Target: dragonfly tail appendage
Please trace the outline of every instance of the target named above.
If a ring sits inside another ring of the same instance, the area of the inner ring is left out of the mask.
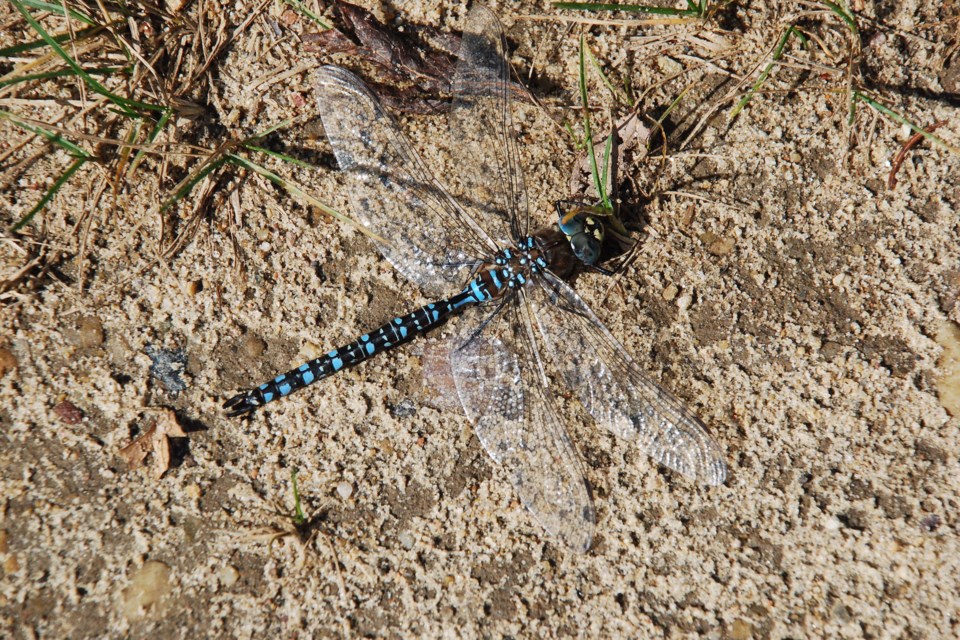
[[[437,326],[466,306],[478,302],[478,294],[469,287],[456,296],[426,305],[406,315],[395,318],[370,333],[366,333],[350,343],[327,353],[283,374],[257,387],[233,396],[224,403],[223,407],[231,417],[247,414],[266,404],[350,367],[355,366],[373,356],[405,343]]]
[[[286,396],[300,389],[337,372],[345,366],[343,359],[336,356],[338,349],[312,360],[273,379],[257,387],[233,396],[224,403],[223,407],[227,412],[228,416],[233,417],[249,413],[278,398]]]

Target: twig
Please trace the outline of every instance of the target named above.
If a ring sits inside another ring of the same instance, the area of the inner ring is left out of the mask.
[[[891,169],[888,175],[888,181],[887,185],[890,190],[895,189],[897,182],[896,176],[909,150],[916,146],[925,136],[919,132],[909,138],[903,145],[891,163]],[[946,123],[944,119],[929,126],[924,129],[927,133],[931,133],[938,128]]]

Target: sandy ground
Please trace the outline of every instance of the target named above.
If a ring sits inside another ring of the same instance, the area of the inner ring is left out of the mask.
[[[798,637],[943,638],[960,636],[958,418],[947,413],[949,353],[957,353],[960,315],[960,157],[924,142],[908,153],[893,190],[886,185],[891,160],[911,131],[860,106],[853,128],[847,126],[843,77],[824,68],[777,70],[767,88],[732,124],[729,101],[681,148],[684,134],[772,50],[790,6],[738,7],[736,2],[708,31],[687,26],[595,27],[587,36],[598,58],[644,94],[639,113],[657,117],[688,84],[692,89],[668,117],[672,143],[665,159],[639,159],[625,169],[642,193],[638,258],[614,286],[599,273],[581,276],[575,286],[640,363],[702,416],[726,453],[731,477],[719,488],[701,487],[650,462],[640,451],[575,416],[571,430],[595,492],[598,523],[594,548],[581,557],[551,542],[516,499],[504,472],[487,459],[462,412],[439,403],[437,381],[423,379],[425,359],[438,342],[421,342],[314,386],[247,420],[227,420],[219,406],[228,397],[426,301],[358,232],[308,209],[258,176],[229,171],[212,185],[211,200],[179,253],[157,259],[172,234],[188,228],[192,204],[173,215],[146,215],[158,202],[155,168],[124,187],[113,210],[98,206],[81,264],[74,228],[104,170],[82,173],[30,226],[30,236],[63,257],[6,292],[0,310],[0,634],[9,637]],[[327,147],[305,133],[321,106],[311,101],[311,70],[324,62],[291,36],[311,29],[304,19],[279,28],[284,7],[270,5],[211,67],[217,95],[199,95],[204,121],[177,125],[208,148],[295,116],[297,123],[270,144],[328,167],[316,172],[270,164],[306,185],[316,197],[348,212],[349,184],[334,172]],[[950,16],[922,3],[856,3],[865,45],[858,82],[923,126],[946,119],[938,134],[958,145],[959,58],[946,59],[957,25],[923,29]],[[555,12],[533,2],[493,3],[516,49],[513,61],[545,106],[517,107],[522,156],[536,219],[549,223],[552,199],[569,195],[566,181],[579,153],[555,124],[576,102],[576,30],[520,17]],[[4,228],[26,213],[68,159],[53,152],[19,171],[0,194]],[[171,468],[158,480],[150,466],[129,469],[119,450],[165,417],[170,409],[188,437],[171,439]],[[788,46],[797,58],[828,66],[850,40],[837,17],[824,13],[803,18],[820,40],[811,52]],[[401,122],[440,173],[450,170],[435,151],[444,118],[407,116]],[[403,6],[406,21],[458,29],[465,12],[459,2]],[[310,531],[290,536],[295,467]],[[0,248],[5,279],[27,260],[8,235]],[[236,26],[256,3],[204,3]],[[44,148],[35,140],[2,162],[7,177],[17,161]],[[162,186],[169,190],[189,165],[181,157]],[[3,122],[8,148],[26,134]],[[666,85],[672,74],[711,62]]]

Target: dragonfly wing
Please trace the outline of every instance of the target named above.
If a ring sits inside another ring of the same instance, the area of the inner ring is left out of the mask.
[[[469,211],[501,246],[512,246],[513,239],[527,235],[528,227],[527,200],[512,123],[510,101],[510,69],[506,56],[507,49],[505,36],[497,18],[489,9],[475,4],[466,19],[453,86],[455,98],[449,115],[451,154],[464,168],[448,183],[460,204]]]
[[[323,125],[341,169],[355,178],[350,199],[355,217],[384,242],[377,242],[379,250],[403,274],[430,294],[447,294],[452,286],[461,286],[477,261],[476,251],[484,249],[480,233],[431,173],[377,98],[361,80],[347,70],[334,66],[325,66],[317,74],[318,97]]]
[[[492,459],[506,470],[522,502],[548,532],[578,552],[587,551],[592,540],[595,524],[593,501],[575,450],[557,413],[531,344],[532,327],[523,320],[523,310],[512,301],[505,305],[500,313],[493,313],[478,330],[477,323],[461,322],[458,332],[457,345],[451,353],[452,370],[461,402],[483,446]]]
[[[727,471],[722,451],[699,419],[683,406],[681,402],[646,375],[571,287],[551,274],[546,273],[529,287],[533,314],[556,367],[564,380],[594,419],[620,437],[637,440],[642,448],[659,463],[701,482],[717,486],[725,481]]]

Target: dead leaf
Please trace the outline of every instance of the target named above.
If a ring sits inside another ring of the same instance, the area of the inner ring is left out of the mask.
[[[339,29],[331,29],[315,34],[307,34],[303,38],[308,50],[320,51],[328,55],[343,54],[357,56],[371,65],[369,72],[361,74],[366,82],[386,106],[395,111],[425,115],[441,113],[449,108],[460,40],[458,35],[440,31],[429,26],[384,24],[364,8],[342,1],[336,4],[342,22]],[[524,87],[516,83],[510,83],[510,90],[515,99],[532,102],[531,96]]]
[[[160,479],[170,465],[170,444],[169,439],[175,437],[188,437],[177,421],[175,413],[171,410],[165,410],[144,433],[119,451],[120,456],[126,460],[130,468],[136,468],[142,465],[148,454],[152,450],[154,454],[153,466],[155,479]]]
[[[360,55],[360,48],[342,32],[334,27],[317,33],[309,33],[304,35],[302,39],[308,51],[321,51],[328,54],[346,53],[353,55]]]

